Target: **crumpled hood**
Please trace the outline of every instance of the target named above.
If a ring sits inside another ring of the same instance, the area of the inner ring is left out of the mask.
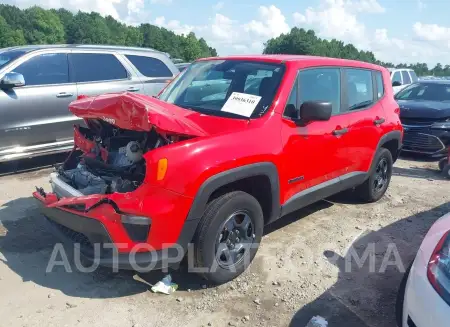
[[[81,118],[88,119],[101,119],[120,128],[141,131],[149,131],[154,127],[160,132],[190,136],[206,136],[210,134],[207,132],[196,123],[187,117],[193,112],[159,100],[155,98],[133,93],[115,93],[113,94],[107,94],[94,97],[81,97],[69,105],[69,110],[75,115]]]

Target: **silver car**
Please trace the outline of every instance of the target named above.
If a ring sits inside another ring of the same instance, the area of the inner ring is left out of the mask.
[[[150,96],[155,95],[179,72],[167,54],[151,49],[88,45],[55,45],[51,46],[28,46],[0,49],[0,162],[19,158],[36,156],[70,150],[73,145],[73,125],[82,122],[70,113],[67,106],[80,95],[94,95],[117,92],[139,92]]]

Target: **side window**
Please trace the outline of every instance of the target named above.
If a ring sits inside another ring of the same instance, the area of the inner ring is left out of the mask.
[[[398,82],[402,83],[401,76],[399,71],[396,71],[393,76],[392,79],[392,83],[397,82]]]
[[[408,73],[408,71],[404,70],[402,71],[403,83],[404,84],[411,84],[411,79]]]
[[[128,78],[128,74],[126,70],[120,62],[114,55],[110,54],[80,53],[75,53],[70,55],[71,64],[73,69],[74,78],[75,82],[82,82],[105,81],[125,79]]]
[[[418,81],[418,78],[415,72],[411,70],[410,72],[409,70],[409,73],[411,77],[412,82],[414,83]]]
[[[358,69],[345,69],[346,82],[347,90],[347,96],[348,110],[358,110],[363,109],[373,104],[374,100],[373,91],[372,72],[368,70]]]
[[[69,70],[67,54],[61,53],[54,54],[44,54],[38,55],[21,64],[12,71],[24,75],[25,85],[29,86],[36,85],[45,85],[69,83]]]
[[[383,97],[384,93],[384,88],[383,77],[382,73],[377,71],[378,72],[375,72],[376,83],[377,87],[377,99],[379,99]]]
[[[296,118],[296,114],[299,109],[298,107],[297,109],[298,89],[298,78],[297,78],[293,86],[288,100],[285,107],[284,116],[291,118]]]
[[[336,68],[319,68],[315,69],[311,69],[300,71],[298,77],[299,91],[298,98],[300,107],[303,102],[310,101],[320,101],[331,102],[332,106],[332,114],[336,114],[341,111],[340,104],[341,100],[340,96],[341,92],[340,77],[340,70]]]
[[[133,55],[126,55],[126,57],[137,69],[140,73],[147,77],[171,77],[174,75],[167,66],[160,60],[155,58],[143,56]]]

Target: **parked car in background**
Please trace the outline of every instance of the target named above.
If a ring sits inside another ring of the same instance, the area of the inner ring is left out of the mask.
[[[0,162],[25,157],[29,157],[69,150],[73,147],[73,124],[81,120],[68,110],[68,105],[80,95],[95,95],[114,92],[136,92],[148,95],[156,95],[179,71],[166,54],[152,49],[89,45],[52,45],[50,46],[28,46],[0,49]]]
[[[175,65],[179,70],[180,72],[186,69],[191,63],[176,63]]]
[[[157,98],[128,93],[108,94],[94,98],[84,98],[72,103],[69,110],[86,121],[87,128],[76,127],[75,142],[84,155],[71,155],[50,177],[52,191],[47,193],[41,188],[32,194],[42,203],[44,213],[61,236],[72,241],[83,240],[81,251],[88,259],[106,266],[114,265],[126,269],[177,267],[190,244],[194,245],[194,261],[204,277],[215,283],[227,282],[242,273],[256,254],[265,225],[319,200],[348,189],[356,188],[355,196],[366,202],[375,202],[382,198],[388,188],[401,143],[402,129],[387,70],[377,65],[341,59],[288,55],[260,55],[208,58],[197,61],[171,82]],[[113,251],[98,253],[100,257],[95,257],[92,248],[105,243],[120,244],[118,257],[111,257]]]
[[[438,157],[443,156],[447,154],[447,147],[450,146],[450,81],[442,80],[431,80],[427,81],[420,81],[409,86],[397,93],[395,97],[400,107],[400,117],[404,130],[404,135],[402,151],[418,153]]]
[[[390,73],[391,77],[391,82],[394,90],[394,94],[398,93],[400,90],[409,85],[418,81],[418,78],[416,74],[413,69],[399,68],[389,68]]]
[[[425,237],[410,269],[406,272],[399,289],[396,308],[397,312],[397,323],[398,327],[449,327],[450,304],[450,214],[447,214],[438,220],[431,228]]]

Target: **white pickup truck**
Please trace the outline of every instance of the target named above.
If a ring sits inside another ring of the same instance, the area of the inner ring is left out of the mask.
[[[398,93],[400,90],[409,85],[418,81],[418,78],[414,70],[405,68],[387,68],[390,72],[392,85],[393,86],[394,94]]]

